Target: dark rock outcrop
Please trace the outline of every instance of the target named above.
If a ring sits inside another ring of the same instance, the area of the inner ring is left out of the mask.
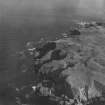
[[[56,49],[52,52],[51,56],[51,60],[60,60],[65,58],[67,54],[66,51],[64,51],[60,49]]]
[[[39,56],[37,58],[39,59],[45,55],[45,54],[51,50],[54,50],[56,47],[56,43],[54,42],[48,42],[40,48],[37,48],[36,51],[39,52]]]
[[[69,33],[71,36],[81,35],[81,32],[79,30],[75,29],[74,30],[70,30]]]

